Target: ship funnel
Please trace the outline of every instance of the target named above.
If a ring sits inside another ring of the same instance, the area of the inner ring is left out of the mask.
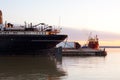
[[[2,15],[2,11],[0,9],[0,24],[3,24]]]

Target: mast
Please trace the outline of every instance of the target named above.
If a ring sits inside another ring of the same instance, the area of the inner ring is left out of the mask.
[[[58,25],[58,29],[61,29],[61,16],[59,16]]]

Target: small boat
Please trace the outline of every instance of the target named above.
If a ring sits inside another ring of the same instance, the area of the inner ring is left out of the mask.
[[[87,43],[83,46],[81,47],[84,48],[88,48],[95,49],[99,49],[99,40],[97,36],[97,35],[94,37],[89,36]]]
[[[94,49],[99,49],[99,43],[97,35],[96,34],[95,38],[90,37],[88,40],[88,47]]]

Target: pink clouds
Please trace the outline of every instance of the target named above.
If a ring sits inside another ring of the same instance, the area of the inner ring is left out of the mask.
[[[98,35],[99,39],[104,41],[105,40],[111,41],[112,40],[120,40],[120,34],[110,32],[106,31],[107,32],[99,31],[95,30],[97,31],[93,30],[81,29],[81,30],[69,28],[63,28],[62,31],[62,33],[68,34],[68,40],[82,40],[80,41],[85,40],[87,40],[89,35],[90,35],[90,31],[92,33],[91,37],[92,36]]]

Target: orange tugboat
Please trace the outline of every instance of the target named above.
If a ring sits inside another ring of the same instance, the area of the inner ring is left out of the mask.
[[[106,56],[107,54],[106,50],[105,52],[105,47],[102,51],[99,47],[99,40],[97,36],[97,34],[94,38],[90,36],[89,37],[87,43],[88,44],[84,44],[86,45],[82,47],[83,51],[86,52],[90,52],[88,53],[93,52],[94,52],[96,56]]]
[[[89,37],[88,42],[88,48],[97,49],[99,49],[99,43],[97,35],[96,34],[95,38]]]

